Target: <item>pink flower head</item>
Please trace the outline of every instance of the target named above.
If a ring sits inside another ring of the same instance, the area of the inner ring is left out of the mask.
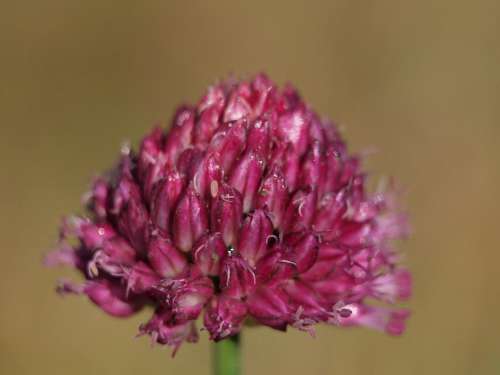
[[[321,323],[343,326],[365,326],[396,335],[402,333],[408,312],[402,309],[370,305],[370,299],[392,304],[411,295],[410,273],[398,265],[400,259],[391,242],[407,234],[407,221],[396,205],[394,192],[387,190],[368,193],[365,188],[366,174],[361,170],[359,157],[350,155],[336,127],[320,119],[290,86],[280,91],[264,74],[249,81],[223,83],[211,87],[197,105],[182,107],[176,112],[171,127],[165,131],[157,128],[144,138],[138,151],[124,148],[117,166],[96,181],[88,197],[89,217],[67,219],[63,222],[59,249],[47,256],[46,263],[71,265],[81,271],[87,281],[80,285],[62,281],[58,288],[61,293],[85,294],[105,312],[118,317],[130,316],[146,305],[154,306],[155,312],[150,321],[140,327],[140,333],[150,335],[155,343],[171,345],[176,351],[183,341],[193,342],[198,338],[195,322],[200,314],[212,340],[220,340],[239,333],[247,319],[280,330],[292,327],[312,333],[315,325]]]

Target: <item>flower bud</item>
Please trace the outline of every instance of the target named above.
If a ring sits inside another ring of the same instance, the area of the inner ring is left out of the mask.
[[[204,317],[204,324],[210,334],[210,338],[215,341],[218,341],[239,332],[247,312],[247,308],[245,304],[238,299],[231,298],[224,295],[212,298],[209,302],[206,309]]]
[[[104,271],[108,274],[117,277],[124,275],[124,270],[128,268],[134,264],[136,259],[136,251],[130,246],[128,242],[121,237],[115,237],[103,242],[102,247],[93,253],[92,257],[86,265],[87,273],[89,277],[94,278],[100,274],[100,270]]]
[[[214,135],[208,148],[208,152],[212,153],[217,153],[220,163],[225,175],[230,175],[236,161],[242,150],[245,146],[246,136],[245,121],[237,121],[233,123],[223,124],[218,132]]]
[[[283,226],[287,231],[292,232],[307,230],[310,228],[316,211],[317,190],[299,190],[294,194],[289,202],[285,213]]]
[[[296,273],[296,264],[292,261],[286,259],[285,251],[279,244],[268,251],[265,256],[260,259],[256,267],[256,274],[259,284],[271,285],[275,285],[294,276]]]
[[[91,211],[95,214],[97,218],[101,220],[105,220],[107,216],[108,212],[109,187],[106,181],[102,178],[97,178],[94,182],[88,201],[89,207]]]
[[[201,99],[198,104],[197,109],[199,114],[209,108],[213,107],[220,111],[224,108],[225,104],[225,94],[223,88],[219,85],[213,85],[208,88],[206,93]]]
[[[235,91],[229,99],[227,106],[224,112],[223,119],[224,122],[230,122],[239,120],[244,118],[248,118],[251,114],[252,110],[249,104],[245,98],[237,92]]]
[[[181,153],[178,160],[177,165],[177,169],[180,174],[184,177],[186,181],[192,181],[194,184],[194,177],[197,170],[204,157],[203,151],[197,148],[188,148]]]
[[[254,91],[253,108],[255,118],[263,115],[274,109],[276,98],[276,90],[269,78],[263,74],[258,74],[252,83],[252,87]]]
[[[194,254],[193,254],[196,265],[200,268],[202,274],[210,276],[217,276],[220,271],[220,266],[221,260],[226,254],[227,250],[220,233],[215,233],[215,234],[201,238],[195,247]]]
[[[164,179],[158,182],[155,187],[151,204],[151,220],[158,230],[164,235],[169,236],[171,215],[184,186],[184,180],[178,172],[169,172]]]
[[[181,250],[185,252],[190,252],[194,244],[208,229],[208,221],[206,207],[204,203],[192,188],[189,188],[179,202],[174,214],[172,227],[174,243]]]
[[[185,278],[169,280],[164,280],[161,284],[157,286],[157,291],[165,298],[164,303],[168,306],[176,321],[184,321],[193,320],[198,317],[206,302],[213,294],[213,285],[210,279],[206,277],[195,277],[193,278]]]
[[[281,138],[284,143],[290,143],[299,156],[299,157],[303,155],[309,146],[308,144],[309,140],[308,131],[308,121],[307,114],[302,109],[298,109],[280,117],[279,121],[279,125],[277,129],[277,135]]]
[[[217,130],[219,125],[218,123],[221,113],[221,109],[217,108],[217,106],[212,106],[205,109],[199,114],[197,122],[194,131],[194,142],[196,146],[201,147],[206,147],[212,138],[213,134]]]
[[[271,222],[267,217],[264,211],[260,209],[256,210],[246,218],[240,231],[239,239],[237,248],[242,257],[246,260],[251,267],[255,267],[257,263],[265,254],[267,250],[269,237],[272,235],[272,226]]]
[[[242,208],[242,201],[241,194],[231,186],[223,184],[217,188],[217,194],[213,201],[211,209],[211,229],[213,233],[220,232],[226,246],[234,245],[236,243],[239,229],[241,224]]]
[[[97,305],[104,311],[109,314],[116,317],[127,317],[135,313],[142,307],[142,303],[135,299],[126,297],[126,291],[124,287],[116,283],[106,280],[88,281],[84,288],[84,293],[88,295],[89,299]]]
[[[319,142],[315,142],[312,147],[307,153],[304,162],[302,163],[301,170],[300,180],[299,184],[300,188],[314,187],[318,189],[322,186],[323,182],[324,174],[324,164],[322,156],[322,151]]]
[[[172,357],[174,357],[181,345],[184,341],[193,343],[198,341],[198,334],[194,321],[189,321],[181,323],[176,323],[172,320],[169,312],[158,309],[148,323],[141,325],[139,329],[140,335],[147,334],[151,336],[153,344],[157,343],[163,345],[168,345],[173,347]]]
[[[334,145],[329,145],[326,150],[324,156],[324,161],[325,167],[321,170],[324,174],[323,178],[323,182],[319,189],[320,196],[337,191],[341,187],[339,182],[342,165],[341,155],[337,147],[332,146]]]
[[[216,197],[218,193],[218,189],[222,179],[222,170],[216,155],[214,154],[209,154],[199,163],[194,174],[193,181],[193,185],[197,193],[202,197],[206,199],[210,197]]]
[[[168,136],[166,137],[164,149],[168,166],[173,167],[177,162],[178,158],[182,152],[192,144],[193,138],[194,121],[195,115],[192,109],[185,107],[181,107],[175,114],[173,123],[170,129]]]
[[[279,143],[276,147],[271,156],[270,164],[271,168],[280,171],[285,181],[288,192],[295,191],[298,183],[300,171],[300,158],[298,154],[289,143]]]
[[[220,278],[220,286],[226,296],[236,298],[244,297],[251,293],[255,287],[257,282],[255,273],[245,260],[238,256],[230,254],[223,259],[221,267]]]
[[[286,184],[282,175],[275,169],[264,179],[258,192],[257,197],[257,202],[256,207],[264,209],[268,212],[274,228],[280,228],[285,212],[287,203],[288,195]]]
[[[318,251],[316,259],[314,263],[311,268],[301,274],[301,279],[308,281],[315,281],[319,280],[326,279],[336,271],[336,267],[339,263],[340,258],[345,255],[344,251],[334,244],[328,243],[323,243],[318,246]]]
[[[288,295],[291,306],[302,307],[307,313],[311,314],[311,310],[315,313],[321,312],[323,308],[321,304],[324,302],[319,294],[316,293],[314,289],[311,285],[305,283],[299,280],[291,280],[283,284],[283,288],[286,294]]]
[[[262,159],[265,159],[269,153],[270,141],[269,123],[266,121],[258,119],[251,124],[249,128],[248,134],[247,145],[248,149],[257,155]]]
[[[138,252],[144,252],[147,241],[147,227],[149,216],[146,208],[143,203],[140,190],[133,180],[128,176],[123,176],[115,192],[114,199],[114,212],[116,216],[117,224],[120,233],[124,235]]]
[[[127,289],[127,295],[130,291],[135,294],[141,294],[150,291],[160,280],[158,274],[146,264],[143,262],[136,262],[132,268],[126,271]]]
[[[331,232],[335,230],[336,226],[346,212],[347,210],[347,204],[346,195],[348,194],[348,190],[344,189],[335,194],[328,194],[324,196],[319,203],[319,208],[314,218],[314,229],[319,232],[329,231]]]
[[[243,202],[243,212],[248,212],[253,206],[255,197],[260,184],[260,180],[262,176],[264,165],[264,161],[253,152],[249,152],[243,156],[235,168],[229,180],[230,185],[232,186],[242,194]]]
[[[303,273],[309,270],[313,266],[317,259],[318,253],[318,241],[316,236],[311,233],[297,233],[286,238],[286,245],[290,246],[290,249],[285,256],[286,259],[294,263],[298,273]]]
[[[279,288],[261,287],[249,298],[248,303],[249,312],[258,322],[279,330],[286,330],[287,320],[290,313],[290,308],[287,295]]]
[[[151,266],[156,272],[159,275],[164,278],[171,278],[181,275],[186,269],[187,265],[187,261],[183,254],[179,250],[174,247],[170,241],[160,236],[154,236],[150,242],[148,252],[148,259]]]
[[[159,127],[155,127],[151,133],[143,139],[139,153],[137,165],[137,174],[142,183],[145,200],[149,203],[151,201],[153,189],[158,181],[164,178],[166,170],[166,158],[162,150],[163,134]]]

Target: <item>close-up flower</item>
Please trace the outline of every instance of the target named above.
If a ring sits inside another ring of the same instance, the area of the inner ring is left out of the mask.
[[[336,0],[304,1],[130,1],[7,1],[0,14],[2,36],[1,185],[1,243],[0,374],[79,375],[195,374],[200,375],[359,375],[481,375],[500,374],[499,320],[487,318],[499,315],[497,205],[500,186],[500,126],[498,45],[500,2],[412,1],[361,2]]]
[[[247,81],[228,80],[211,86],[197,104],[179,107],[167,129],[156,127],[142,139],[139,147],[123,146],[117,163],[95,180],[89,193],[85,195],[86,215],[64,217],[60,230],[59,245],[44,259],[47,265],[68,265],[77,268],[85,279],[81,282],[61,280],[57,287],[60,294],[83,294],[104,311],[115,317],[128,317],[147,307],[151,308],[152,317],[138,328],[138,335],[149,335],[154,343],[172,346],[174,354],[183,342],[197,342],[201,325],[215,342],[240,334],[246,326],[262,325],[281,331],[291,328],[315,334],[315,325],[325,324],[337,327],[365,327],[396,335],[403,333],[409,311],[393,305],[411,295],[411,275],[401,264],[402,256],[397,249],[397,241],[408,235],[409,223],[405,213],[397,203],[399,192],[394,183],[381,183],[373,190],[367,188],[368,175],[361,165],[361,156],[349,152],[338,126],[315,113],[291,85],[280,89],[263,73]]]

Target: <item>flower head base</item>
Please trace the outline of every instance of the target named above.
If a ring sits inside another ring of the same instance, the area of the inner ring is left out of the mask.
[[[214,341],[239,333],[246,318],[282,331],[289,326],[312,333],[315,325],[321,323],[343,326],[364,326],[395,334],[401,334],[408,314],[406,310],[377,307],[368,304],[370,298],[391,304],[410,296],[411,274],[398,266],[399,257],[391,242],[407,233],[406,217],[398,211],[391,190],[368,194],[365,190],[365,176],[358,157],[350,155],[335,126],[320,120],[290,86],[281,91],[263,74],[248,82],[224,83],[211,87],[196,107],[180,107],[169,130],[155,129],[143,139],[138,153],[124,147],[119,163],[111,172],[96,180],[88,198],[89,218],[70,218],[63,222],[59,249],[47,256],[45,263],[70,265],[80,270],[86,280],[81,286],[62,281],[58,292],[85,294],[97,305],[112,316],[127,317],[148,304],[156,308],[151,320],[140,327],[140,334],[149,334],[155,343],[170,345],[176,351],[183,341],[194,342],[198,337],[194,322],[203,313],[205,327]]]

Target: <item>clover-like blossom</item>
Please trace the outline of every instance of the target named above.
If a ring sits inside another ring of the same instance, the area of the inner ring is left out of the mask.
[[[124,146],[117,166],[96,180],[87,198],[88,217],[68,217],[62,224],[59,247],[45,258],[48,265],[66,264],[76,268],[86,277],[82,285],[62,280],[57,289],[62,293],[85,294],[106,313],[118,317],[128,317],[147,305],[155,308],[151,320],[139,327],[140,334],[149,334],[154,342],[172,346],[175,352],[184,341],[195,342],[198,337],[195,321],[202,315],[204,325],[212,340],[218,341],[239,333],[246,320],[283,331],[289,326],[312,333],[316,324],[323,323],[339,326],[365,326],[397,335],[403,332],[408,310],[369,302],[377,300],[391,304],[410,296],[411,280],[409,272],[399,266],[400,256],[393,246],[394,240],[406,235],[408,221],[395,202],[395,192],[389,189],[368,193],[365,188],[366,174],[361,170],[359,157],[349,154],[336,126],[319,118],[290,86],[280,90],[263,74],[250,81],[226,82],[212,86],[196,106],[184,106],[178,109],[169,130],[156,128],[143,139],[138,152]]]

